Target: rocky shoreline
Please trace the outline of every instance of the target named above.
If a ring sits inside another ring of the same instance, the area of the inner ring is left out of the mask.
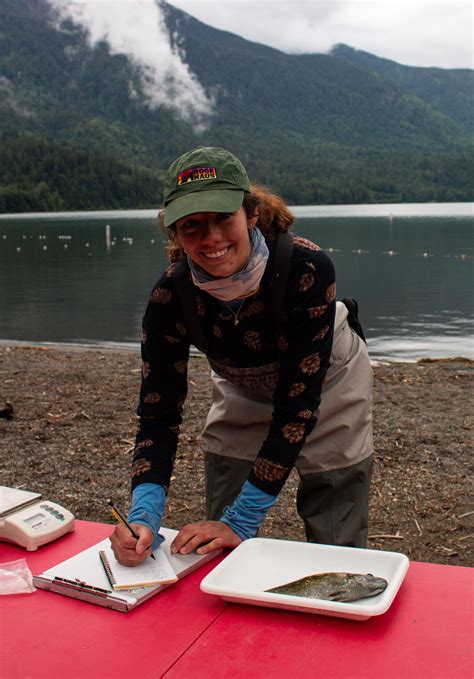
[[[0,343],[0,412],[9,401],[13,409],[11,418],[0,417],[0,461],[3,485],[37,491],[71,509],[78,519],[113,523],[104,500],[110,495],[126,509],[129,501],[129,467],[136,423],[135,412],[140,375],[139,352],[113,349],[36,346],[4,342]],[[369,547],[406,553],[413,560],[473,566],[474,509],[472,488],[473,362],[462,359],[374,365],[375,391],[374,427],[376,458],[370,506]],[[210,400],[209,367],[204,357],[190,359],[190,388],[164,525],[175,528],[204,517],[202,461],[200,435]],[[260,532],[260,536],[303,541],[304,533],[295,508],[296,473],[292,474]]]

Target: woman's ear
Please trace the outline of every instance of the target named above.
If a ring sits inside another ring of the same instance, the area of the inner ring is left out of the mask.
[[[255,210],[254,214],[252,218],[248,219],[248,228],[254,228],[256,225],[258,221],[259,215],[258,207],[256,207]]]
[[[173,250],[180,250],[184,253],[185,251],[176,231],[174,230],[173,230],[169,232],[169,247]]]

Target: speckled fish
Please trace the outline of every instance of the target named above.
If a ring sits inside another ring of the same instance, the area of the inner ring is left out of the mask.
[[[342,573],[321,573],[312,575],[266,590],[268,592],[320,599],[341,602],[349,602],[375,596],[384,591],[388,584],[385,579],[368,574]]]

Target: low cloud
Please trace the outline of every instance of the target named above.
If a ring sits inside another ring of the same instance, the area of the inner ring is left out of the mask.
[[[153,0],[48,0],[50,5],[57,11],[61,20],[69,19],[86,30],[89,43],[93,48],[98,42],[107,41],[111,54],[123,54],[130,58],[139,69],[143,91],[147,99],[148,106],[153,109],[162,106],[175,110],[181,118],[195,125],[198,129],[204,127],[212,112],[213,102],[183,59],[182,48],[177,49],[171,42],[159,5]]]
[[[334,44],[343,43],[404,64],[419,66],[435,66],[445,68],[473,68],[473,4],[471,0],[168,0],[174,5],[212,26],[238,34],[249,40],[269,45],[287,53],[326,53]]]

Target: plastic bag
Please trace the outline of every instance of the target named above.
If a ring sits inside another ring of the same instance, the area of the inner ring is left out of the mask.
[[[15,561],[0,563],[0,595],[27,593],[31,593],[37,590],[33,585],[32,574],[28,567],[27,563],[25,559],[20,559]]]

